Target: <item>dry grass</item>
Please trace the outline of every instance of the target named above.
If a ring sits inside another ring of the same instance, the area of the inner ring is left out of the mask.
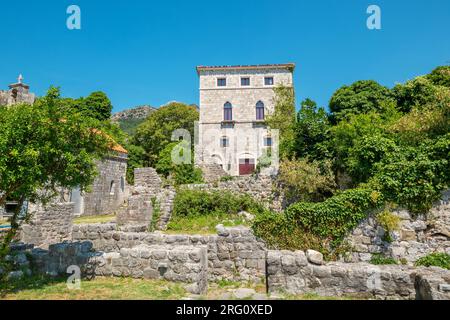
[[[94,216],[83,216],[75,218],[73,221],[74,224],[82,224],[101,223],[113,222],[117,219],[115,215],[96,215]]]
[[[12,292],[7,293],[2,299],[11,300],[174,300],[179,299],[187,295],[182,284],[169,282],[161,280],[152,280],[125,278],[119,278],[99,277],[90,281],[81,281],[81,289],[68,289],[65,279],[53,280],[42,278],[30,279],[20,285],[16,285]]]

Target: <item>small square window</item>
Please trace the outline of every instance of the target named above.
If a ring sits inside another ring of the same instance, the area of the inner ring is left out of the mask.
[[[224,148],[229,147],[229,139],[226,137],[222,137],[220,141],[220,146]]]
[[[250,86],[250,78],[248,77],[245,77],[241,78],[241,86]]]
[[[226,86],[226,78],[218,78],[217,81],[217,86],[221,86],[220,87]]]
[[[264,140],[264,146],[269,147],[273,146],[272,145],[272,138],[270,137],[265,137]]]
[[[264,81],[265,85],[273,85],[274,83],[274,78],[272,77],[265,77]]]

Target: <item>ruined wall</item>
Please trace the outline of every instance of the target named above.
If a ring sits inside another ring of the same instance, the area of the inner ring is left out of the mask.
[[[22,242],[33,244],[37,247],[46,248],[51,244],[59,243],[64,241],[68,241],[72,239],[72,235],[74,204],[72,203],[51,203],[45,206],[41,204],[30,204],[28,209],[31,215],[31,218],[29,222],[21,226],[20,237]]]
[[[126,210],[120,211],[117,217],[117,221],[119,225],[144,225],[148,226],[153,217],[154,212],[159,214],[157,226],[159,230],[164,230],[171,216],[175,194],[175,189],[171,186],[163,186],[162,181],[154,168],[138,168],[134,170],[135,181],[134,186],[130,187],[130,196],[129,196]]]
[[[67,275],[67,267],[72,266],[80,267],[81,275],[86,278],[92,278],[96,276],[110,276],[152,279],[164,279],[170,281],[185,283],[188,291],[197,294],[204,294],[207,289],[207,270],[206,247],[180,246],[150,246],[142,245],[127,249],[122,249],[118,252],[105,253],[94,251],[91,242],[74,242],[51,245],[48,250],[33,249],[31,253],[35,267],[38,271],[52,276]]]
[[[230,180],[226,181],[220,181],[215,183],[203,184],[193,184],[182,186],[188,189],[202,190],[207,191],[218,191],[225,190],[239,195],[242,194],[247,194],[254,198],[257,201],[269,208],[276,211],[281,211],[283,206],[283,197],[276,189],[274,176],[266,175],[253,175],[247,176],[234,177]]]
[[[411,264],[421,257],[434,252],[446,252],[450,255],[450,190],[443,192],[442,199],[436,203],[427,215],[414,216],[406,210],[396,210],[392,213],[400,218],[399,230],[393,231],[391,234],[392,242],[386,242],[385,231],[379,224],[375,216],[371,216],[366,219],[347,237],[347,241],[351,244],[353,253],[347,260],[355,262],[360,261],[366,262],[370,260],[373,254],[381,254],[392,257],[398,260],[403,259]]]
[[[303,251],[267,251],[267,283],[268,291],[272,293],[285,292],[292,294],[304,294],[313,293],[323,296],[354,296],[362,298],[391,299],[450,299],[449,285],[450,281],[450,271],[435,267],[429,268],[415,268],[407,266],[391,265],[376,266],[364,263],[341,263],[337,262],[324,264],[310,259]]]
[[[124,248],[131,248],[141,245],[168,245],[177,246],[182,245],[197,246],[206,246],[207,250],[209,275],[209,280],[225,279],[238,281],[243,280],[261,281],[265,274],[265,244],[257,239],[248,228],[240,227],[226,228],[219,226],[217,235],[175,235],[165,234],[158,232],[151,233],[145,232],[129,232],[117,231],[116,224],[93,224],[89,225],[75,225],[73,231],[73,241],[91,241],[95,250],[107,252],[119,252]]]
[[[122,206],[127,196],[126,183],[126,179],[127,159],[121,155],[116,157],[109,157],[97,162],[98,175],[94,181],[91,191],[83,195],[83,199],[84,209],[82,213],[84,215],[99,215],[116,213],[120,206]]]

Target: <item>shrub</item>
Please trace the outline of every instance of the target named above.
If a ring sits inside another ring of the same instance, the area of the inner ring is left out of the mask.
[[[386,257],[379,253],[375,254],[373,254],[371,258],[370,263],[376,265],[383,265],[394,264],[398,264],[398,262],[394,259],[391,257]]]
[[[285,194],[288,204],[296,201],[320,201],[324,199],[326,195],[330,195],[333,193],[335,186],[334,175],[331,169],[331,163],[328,161],[309,161],[306,159],[283,160],[280,165],[278,180]]]
[[[428,267],[433,266],[439,267],[450,270],[450,255],[446,253],[432,253],[421,258],[416,261],[415,266],[424,266]]]
[[[269,212],[265,212],[257,216],[253,224],[253,228],[255,235],[265,240],[268,245],[274,248],[296,250],[314,249],[320,251],[327,257],[335,256],[345,245],[342,241],[346,234],[356,226],[366,215],[369,210],[380,206],[382,199],[380,194],[370,189],[351,189],[343,192],[330,198],[323,202],[319,203],[310,203],[300,202],[289,207],[284,214],[278,214]]]
[[[390,233],[399,229],[400,219],[398,216],[387,210],[384,210],[384,211],[378,214],[377,217],[377,221],[381,227],[385,230],[385,239],[387,242],[391,242],[392,240]]]
[[[176,216],[192,216],[214,214],[236,214],[243,210],[255,214],[263,212],[263,207],[255,201],[247,194],[237,195],[227,191],[214,191],[210,192],[198,190],[192,190],[182,189],[177,192],[174,202],[173,214]]]

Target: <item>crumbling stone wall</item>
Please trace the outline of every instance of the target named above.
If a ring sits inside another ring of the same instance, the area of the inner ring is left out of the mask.
[[[97,215],[112,214],[117,212],[119,208],[123,205],[128,195],[127,192],[126,180],[127,160],[124,154],[117,154],[117,156],[113,156],[106,158],[101,161],[97,161],[97,169],[99,173],[95,179],[90,192],[83,194],[83,200],[84,208],[81,214],[84,215]]]
[[[282,196],[275,186],[276,178],[275,176],[267,175],[251,175],[249,176],[244,176],[234,177],[227,181],[221,181],[213,183],[203,184],[194,184],[183,186],[190,189],[209,191],[228,191],[237,194],[242,194],[244,193],[249,195],[269,208],[276,211],[281,211],[284,205]]]
[[[152,279],[164,279],[170,281],[185,283],[187,291],[197,294],[204,294],[207,289],[207,268],[206,247],[180,246],[150,246],[142,245],[128,249],[124,248],[117,252],[104,253],[93,251],[91,242],[82,242],[64,243],[51,245],[48,250],[32,250],[31,252],[35,266],[39,272],[54,276],[65,275],[69,266],[75,266],[79,267],[83,277],[90,278],[97,276],[110,276]]]
[[[421,257],[434,252],[446,252],[450,255],[450,190],[443,192],[442,199],[436,203],[427,215],[422,215],[414,216],[406,210],[396,210],[392,213],[400,218],[399,230],[393,231],[391,234],[392,242],[387,242],[385,236],[385,230],[381,227],[377,221],[376,216],[371,216],[364,220],[346,239],[352,246],[352,255],[346,260],[355,262],[360,261],[365,262],[370,261],[372,255],[377,253],[392,257],[398,260],[403,259],[410,264],[412,264]]]
[[[164,230],[167,224],[170,219],[173,206],[173,201],[176,193],[174,188],[170,186],[163,186],[162,181],[154,168],[138,168],[134,170],[135,181],[134,185],[130,189],[130,195],[128,198],[128,204],[126,210],[120,211],[117,217],[117,221],[119,225],[124,225],[129,224],[149,226],[154,214],[158,211],[159,216],[157,226],[159,230]]]
[[[31,218],[29,222],[21,226],[20,237],[23,242],[33,244],[37,247],[46,248],[51,244],[59,243],[64,241],[68,241],[72,239],[72,235],[74,204],[72,203],[50,203],[45,206],[41,204],[29,204],[29,210]]]
[[[107,252],[119,252],[124,248],[132,248],[141,244],[148,245],[169,245],[176,246],[181,245],[196,246],[207,246],[207,251],[209,278],[211,280],[225,279],[238,281],[241,280],[249,280],[259,282],[265,277],[265,244],[254,236],[250,229],[243,227],[218,227],[217,235],[175,235],[165,234],[158,232],[151,233],[145,232],[131,232],[117,231],[116,224],[93,224],[89,225],[75,225],[73,231],[73,241],[92,241],[95,250]]]
[[[391,265],[376,266],[364,263],[343,263],[337,262],[325,264],[321,261],[313,260],[302,251],[267,251],[267,283],[268,291],[272,293],[285,292],[292,294],[302,294],[313,293],[323,296],[354,296],[362,298],[391,299],[450,299],[450,292],[446,289],[450,283],[450,271],[439,268],[414,268],[409,266]]]

